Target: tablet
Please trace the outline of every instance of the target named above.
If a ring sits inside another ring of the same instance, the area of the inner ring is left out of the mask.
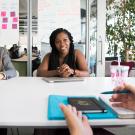
[[[71,82],[80,81],[84,81],[84,78],[80,77],[70,77],[66,78],[58,77],[45,77],[42,79],[49,83],[62,82]]]

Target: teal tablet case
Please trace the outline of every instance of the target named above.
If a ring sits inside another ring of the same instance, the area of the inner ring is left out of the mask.
[[[60,103],[62,103],[66,105],[68,104],[67,100],[68,96],[54,95],[50,95],[48,98],[48,119],[51,120],[62,120],[66,119],[64,117],[64,115],[59,106]],[[113,119],[117,118],[117,116],[115,112],[108,106],[105,104],[103,105],[106,107],[107,111],[106,113],[89,113],[85,114],[88,118],[89,119]]]

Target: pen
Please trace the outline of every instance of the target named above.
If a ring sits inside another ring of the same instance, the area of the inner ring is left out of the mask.
[[[103,94],[127,94],[131,92],[128,90],[122,90],[120,91],[107,91],[100,93]]]

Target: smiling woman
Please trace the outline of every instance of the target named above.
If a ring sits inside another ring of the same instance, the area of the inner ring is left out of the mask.
[[[50,44],[52,49],[51,53],[49,53],[44,57],[43,61],[39,67],[37,71],[37,75],[40,76],[51,77],[55,76],[64,77],[76,76],[80,77],[89,76],[89,74],[87,64],[85,58],[85,56],[79,50],[75,49],[74,50],[73,38],[70,32],[69,32],[65,29],[61,28],[57,28],[59,29],[54,30],[51,35],[50,38]]]

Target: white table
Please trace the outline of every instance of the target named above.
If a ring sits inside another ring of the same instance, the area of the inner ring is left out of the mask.
[[[48,99],[48,95],[52,94],[67,95],[77,95],[75,96],[84,95],[97,95],[101,92],[107,90],[111,90],[111,79],[109,78],[86,78],[85,81],[81,82],[77,82],[57,83],[48,83],[42,80],[42,78],[34,77],[18,77],[20,78],[15,78],[5,81],[0,81],[0,126],[8,126],[12,127],[17,126],[26,127],[24,126],[37,127],[42,127],[65,126],[66,122],[63,120],[58,121],[54,120],[48,120],[47,117]],[[105,119],[107,120],[101,119],[103,120],[90,120],[90,124],[93,126],[99,126],[103,127],[110,126],[123,126],[127,125],[130,126],[134,126],[135,124],[135,119]],[[128,78],[128,82],[135,84],[135,78]]]

